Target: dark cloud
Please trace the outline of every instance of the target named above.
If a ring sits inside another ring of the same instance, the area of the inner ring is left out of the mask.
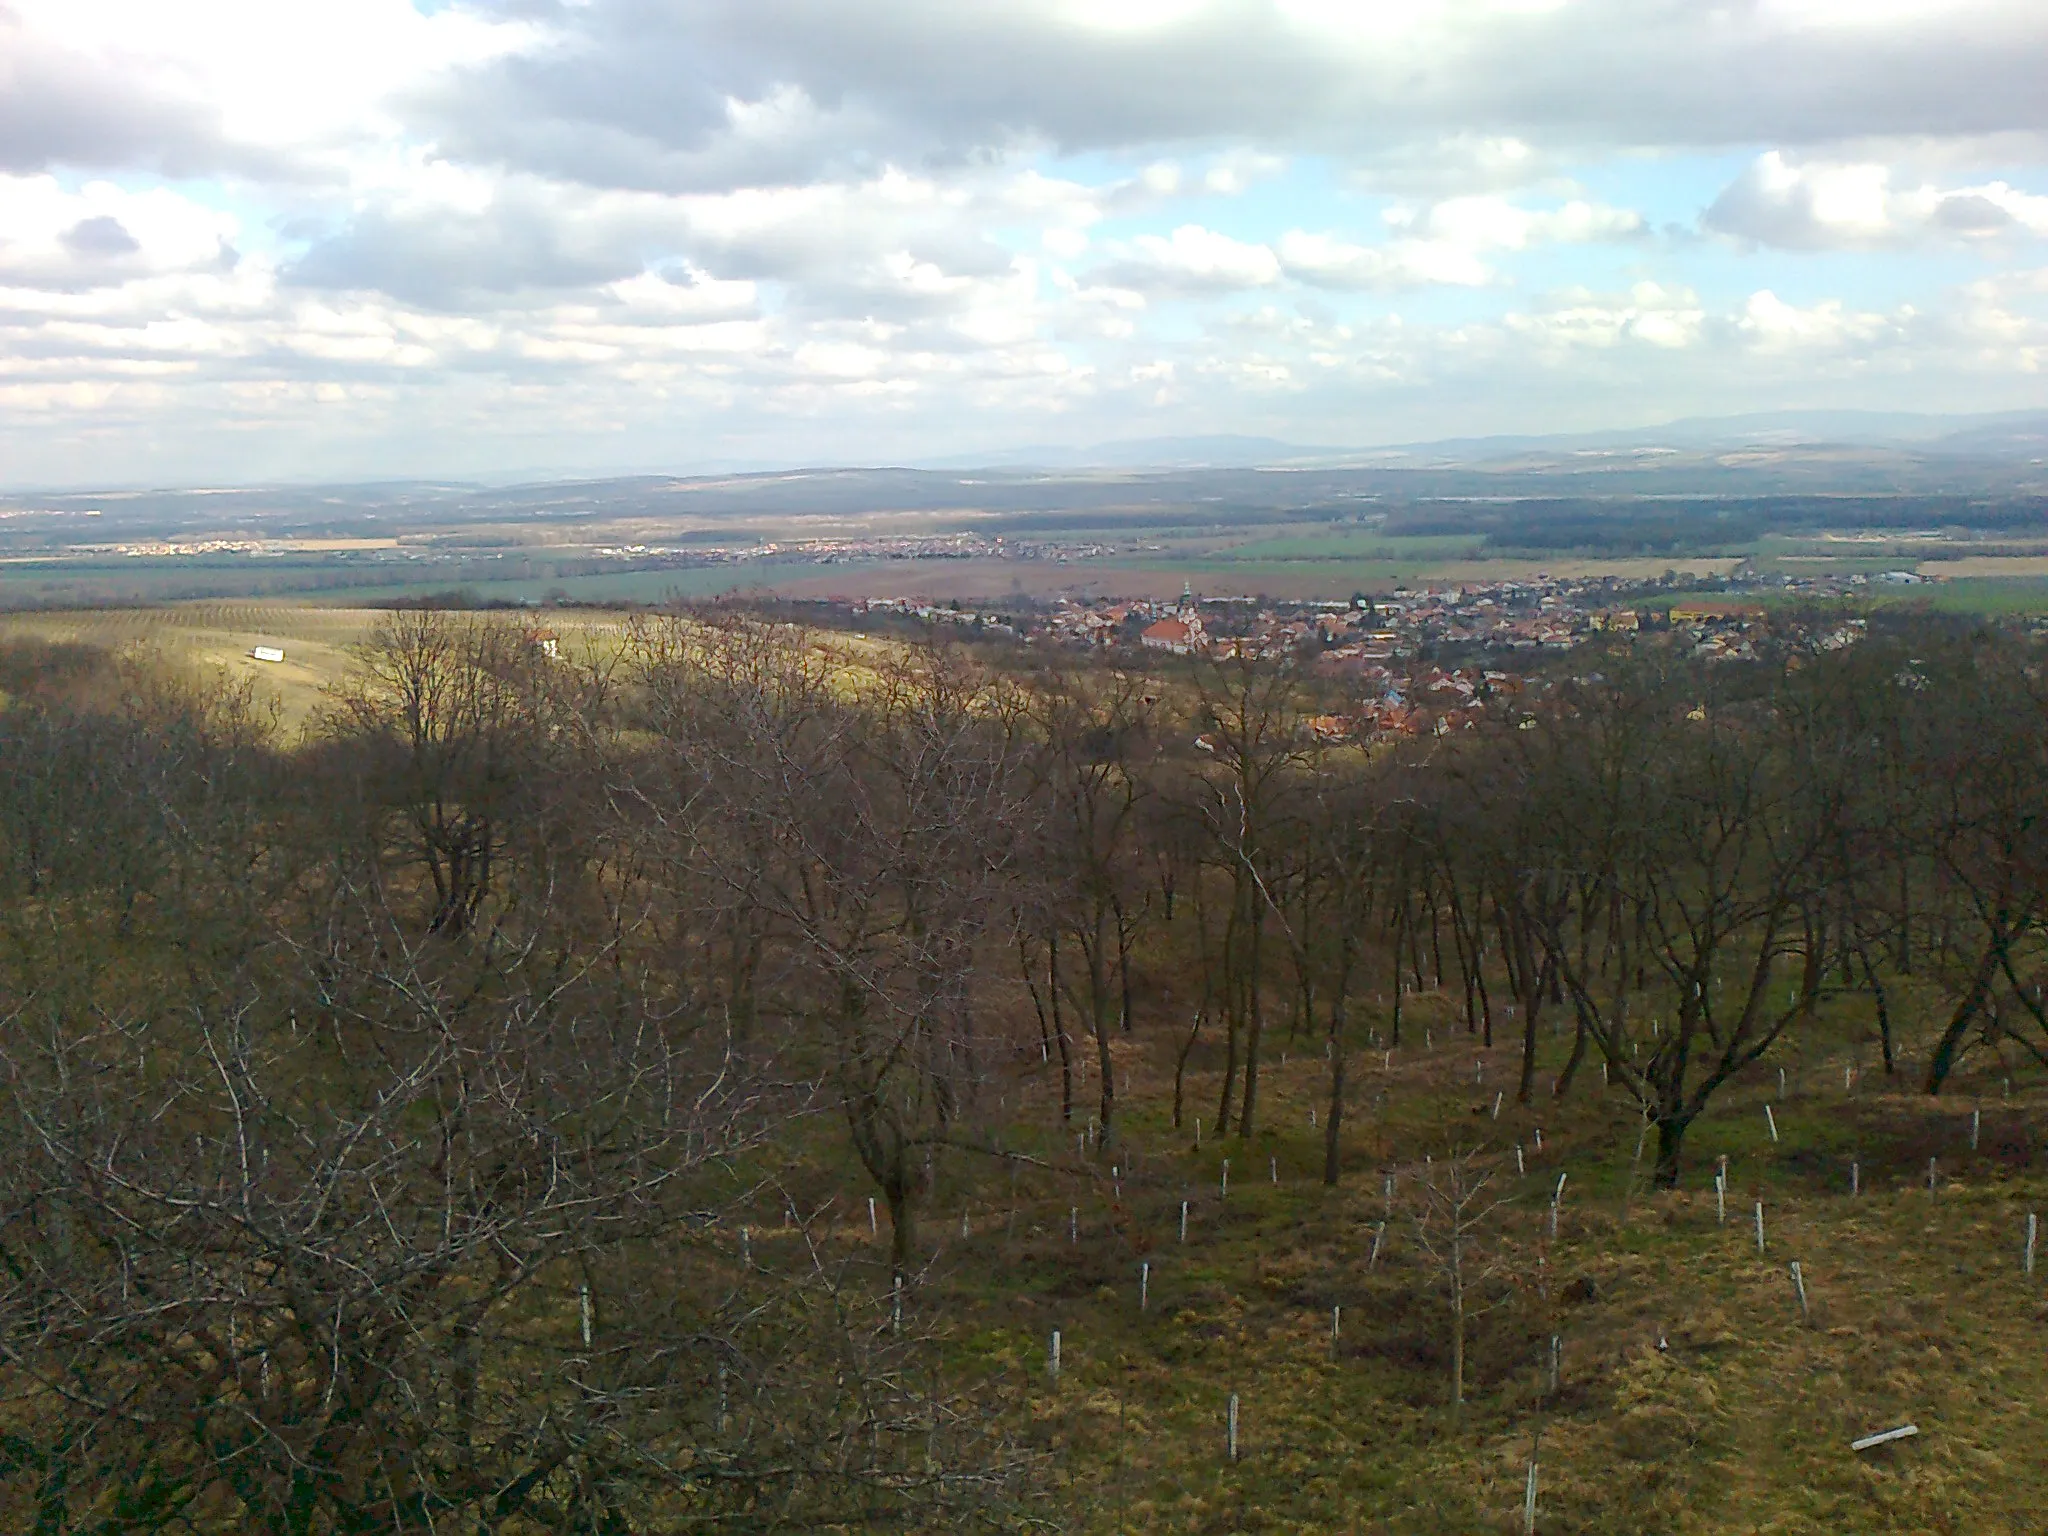
[[[1991,199],[1975,193],[1960,193],[1946,196],[1936,205],[1932,220],[1937,227],[1950,232],[1968,235],[1996,234],[2012,228],[2016,222],[2009,212]]]
[[[478,215],[439,209],[428,213],[404,213],[372,207],[342,230],[317,241],[280,275],[287,285],[305,288],[381,292],[409,304],[442,311],[487,308],[509,298],[553,290],[579,289],[632,276],[646,264],[629,231],[578,222],[575,209],[507,198]]]
[[[187,175],[250,158],[223,146],[216,114],[202,103],[162,98],[106,63],[56,48],[28,33],[12,10],[0,3],[0,172],[33,173],[57,167],[136,167]]]
[[[841,173],[867,156],[909,163],[1044,142],[1070,152],[1224,142],[1327,152],[1404,171],[1420,144],[1511,138],[1550,148],[1709,147],[1766,142],[1798,146],[1872,135],[1979,135],[2048,131],[2048,92],[2040,87],[2048,43],[2048,7],[2013,5],[1966,26],[1931,19],[1855,27],[1779,25],[1768,5],[1714,8],[1679,0],[1589,0],[1540,13],[1502,11],[1379,44],[1334,42],[1262,0],[1221,0],[1167,26],[1121,30],[1079,25],[1058,4],[965,4],[939,0],[596,0],[557,15],[565,46],[480,68],[420,106],[439,135],[464,153],[620,185],[668,186],[783,182]],[[730,107],[800,101],[807,112],[744,122]],[[1484,168],[1493,185],[1507,167]]]
[[[117,218],[109,214],[83,219],[63,235],[62,244],[73,254],[89,260],[104,260],[135,254],[141,250],[141,245]]]

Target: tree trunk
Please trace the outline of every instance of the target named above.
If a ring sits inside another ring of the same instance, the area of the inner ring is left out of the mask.
[[[1454,1418],[1460,1414],[1462,1406],[1466,1332],[1461,1283],[1454,1282],[1452,1306],[1453,1322],[1452,1401],[1452,1411]]]
[[[1122,1032],[1128,1036],[1133,1030],[1133,999],[1130,960],[1132,936],[1127,927],[1122,907],[1119,902],[1115,907],[1117,929],[1118,959],[1121,1000],[1120,1022]]]
[[[899,1285],[907,1286],[916,1235],[914,1205],[907,1183],[900,1182],[885,1186],[884,1192],[892,1223],[891,1262],[893,1277]]]
[[[1582,1017],[1577,1023],[1573,1046],[1565,1066],[1556,1079],[1553,1092],[1555,1097],[1562,1098],[1570,1090],[1578,1070],[1584,1059],[1589,1035],[1585,1022]],[[1533,1017],[1528,1023],[1528,1027],[1534,1029]]]
[[[1531,1102],[1536,1064],[1538,1008],[1525,1001],[1524,1005],[1522,1057],[1517,1097],[1517,1102],[1526,1106]],[[1575,1049],[1575,1060],[1578,1051],[1583,1049],[1583,1032]]]
[[[1959,1002],[1930,1059],[1923,1090],[1930,1096],[1938,1095],[1954,1066],[1963,1036],[1982,1009],[1991,979],[2004,949],[2004,940],[1994,931],[1967,993]]]
[[[1098,1019],[1094,1030],[1101,1078],[1099,1093],[1100,1130],[1097,1148],[1106,1149],[1113,1144],[1115,1137],[1115,1106],[1114,1065],[1111,1052],[1110,1029],[1107,1021]]]
[[[1893,1030],[1889,1011],[1887,990],[1877,975],[1866,951],[1859,944],[1858,955],[1873,996],[1879,1029],[1884,1069],[1888,1077],[1895,1074],[1895,1052]]]
[[[1054,1035],[1059,1053],[1061,1073],[1061,1118],[1063,1124],[1071,1124],[1073,1114],[1074,1082],[1069,1037],[1064,1025],[1060,999],[1060,983],[1058,975],[1058,949],[1056,936],[1049,941],[1048,959],[1049,993]]]
[[[1263,1022],[1260,981],[1263,928],[1263,908],[1254,911],[1252,931],[1251,972],[1248,989],[1248,1025],[1245,1060],[1245,1078],[1238,1125],[1239,1139],[1249,1138],[1254,1131]]]
[[[1177,1056],[1172,1109],[1172,1127],[1177,1130],[1182,1127],[1183,1121],[1185,1074],[1188,1058],[1198,1039],[1204,1021],[1207,1003],[1196,1011],[1191,1031]]]
[[[1341,1129],[1344,1105],[1346,1071],[1345,1014],[1341,990],[1332,1002],[1329,1035],[1331,1059],[1330,1088],[1324,1133],[1324,1159],[1323,1182],[1333,1188],[1339,1183],[1341,1174]]]
[[[1660,1116],[1657,1121],[1658,1142],[1652,1182],[1656,1188],[1667,1189],[1676,1187],[1680,1173],[1683,1140],[1690,1123],[1689,1119],[1676,1116]]]

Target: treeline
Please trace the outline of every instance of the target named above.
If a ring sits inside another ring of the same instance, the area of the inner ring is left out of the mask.
[[[1402,1044],[1418,992],[1448,994],[1463,1028],[1520,1043],[1519,1097],[1572,1101],[1595,1070],[1640,1105],[1664,1184],[1681,1177],[1686,1132],[1721,1089],[1851,997],[1889,1069],[1903,1070],[1902,998],[1939,1006],[1918,1082],[1935,1093],[1973,1050],[2048,1058],[2039,958],[2048,903],[2042,654],[2002,634],[1900,631],[1766,665],[1704,668],[1656,646],[1599,655],[1584,679],[1474,730],[1371,752],[1317,741],[1296,676],[1246,662],[1154,675],[1096,667],[998,672],[949,649],[852,644],[737,616],[645,620],[621,644],[555,658],[496,615],[393,612],[300,740],[288,743],[246,689],[191,685],[91,651],[15,648],[0,670],[0,1511],[21,1530],[642,1531],[705,1524],[947,1530],[1023,1519],[1040,1481],[992,1386],[942,1371],[918,1301],[934,1187],[1016,1168],[1053,1128],[1114,1159],[1135,1092],[1156,1082],[1161,1117],[1251,1137],[1274,1048],[1311,1042],[1328,1060],[1323,1178],[1343,1180],[1352,1053]]]

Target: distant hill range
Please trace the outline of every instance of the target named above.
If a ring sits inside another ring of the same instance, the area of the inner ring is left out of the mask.
[[[926,528],[971,527],[988,535],[1106,527],[1240,527],[1251,523],[1354,519],[1373,510],[1440,501],[1816,498],[1930,498],[1929,519],[1955,522],[1972,504],[2021,502],[2048,510],[2048,411],[1972,416],[1816,411],[1677,421],[1654,427],[1572,435],[1478,437],[1375,448],[1311,446],[1254,436],[1149,437],[1078,448],[1033,447],[890,466],[842,466],[576,477],[552,474],[479,481],[392,481],[339,484],[0,493],[0,553],[62,547],[72,541],[200,530],[271,537],[363,537],[460,524],[659,519],[668,543],[778,537],[812,519],[852,526],[882,514],[918,514]]]
[[[1376,467],[1475,466],[1549,457],[1564,462],[1606,455],[1655,456],[1660,449],[1688,458],[1702,453],[1756,451],[1801,455],[1845,449],[1905,449],[1919,454],[2048,462],[2048,411],[1955,415],[1839,410],[1809,410],[1683,419],[1651,427],[1566,434],[1477,436],[1376,447],[1311,446],[1267,437],[1229,434],[1116,440],[1082,447],[1041,445],[917,460],[914,467],[936,471],[1004,468],[1077,469],[1181,469],[1334,466]]]

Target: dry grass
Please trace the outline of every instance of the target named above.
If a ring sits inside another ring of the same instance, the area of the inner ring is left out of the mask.
[[[2037,1149],[2048,1142],[2048,1085],[1967,1081],[1936,1102],[1872,1073],[1843,1091],[1848,1039],[1787,1059],[1791,1092],[1779,1101],[1774,1064],[1735,1090],[1695,1129],[1680,1190],[1650,1193],[1646,1165],[1630,1178],[1637,1121],[1594,1071],[1571,1101],[1489,1113],[1496,1088],[1512,1088],[1513,1056],[1448,1029],[1448,1001],[1423,999],[1406,1052],[1358,1055],[1348,1177],[1334,1192],[1319,1184],[1320,1050],[1271,1069],[1258,1136],[1203,1146],[1161,1124],[1159,1067],[1141,1043],[1122,1047],[1126,1103],[1140,1105],[1120,1152],[1094,1160],[1055,1132],[1044,1078],[1027,1088],[1052,1172],[1024,1178],[1014,1204],[972,1184],[940,1189],[930,1232],[944,1241],[939,1282],[961,1357],[998,1372],[1056,1460],[1070,1530],[1191,1533],[1517,1531],[1529,1445],[1541,1429],[1541,1532],[2015,1532],[2048,1529],[2048,1459],[2039,1452],[2048,1399],[2048,1243],[2032,1283],[2020,1274],[2025,1212],[2048,1210]],[[1500,1229],[1514,1277],[1472,1336],[1472,1399],[1457,1422],[1444,1409],[1447,1346],[1442,1315],[1397,1212],[1378,1264],[1366,1262],[1382,1208],[1381,1166],[1414,1176],[1424,1156],[1475,1143],[1494,1147],[1500,1187],[1516,1197]],[[1539,1367],[1552,1331],[1564,1339],[1564,1390],[1547,1400]],[[1911,1421],[1918,1439],[1858,1456],[1852,1438]],[[1223,1461],[1224,1404],[1240,1396],[1244,1459]],[[1727,1225],[1717,1223],[1711,1170],[1725,1152],[1733,1170]],[[1050,1329],[1062,1329],[1065,1373],[1056,1393],[1042,1376]],[[1558,1239],[1548,1238],[1545,1202],[1559,1172],[1570,1174]],[[1801,1261],[1813,1310],[1802,1320],[1787,1265]],[[1766,1203],[1767,1253],[1757,1255],[1749,1211]],[[1205,1074],[1190,1101],[1212,1114],[1216,1079]],[[1139,1263],[1151,1263],[1150,1309],[1137,1310]],[[1175,1240],[1180,1199],[1192,1201],[1191,1242]],[[1982,1104],[1983,1144],[1968,1150],[1969,1109]],[[1939,1195],[1923,1185],[1929,1151],[1942,1159]],[[1438,1010],[1434,1050],[1416,1049],[1431,1008]],[[1775,1100],[1782,1142],[1771,1144],[1761,1114]],[[1343,1305],[1343,1336],[1332,1358],[1331,1306]],[[1081,1208],[1081,1243],[1067,1242],[1068,1207]],[[1848,1195],[1849,1157],[1861,1161],[1862,1195]],[[974,1210],[973,1238],[956,1240],[961,1206]],[[1218,1194],[1223,1158],[1232,1159],[1230,1198]]]
[[[2048,574],[2048,554],[2021,556],[1973,556],[1954,560],[1921,562],[1916,568],[1919,575],[1934,581],[1967,578],[2037,578]]]
[[[0,614],[0,638],[27,637],[159,654],[176,665],[252,679],[262,696],[277,704],[280,722],[289,737],[312,715],[327,687],[347,672],[354,647],[367,638],[385,614],[383,610],[329,607],[290,602],[210,601],[158,606]],[[624,627],[615,614],[551,610],[531,621],[556,631],[572,644],[614,644]],[[286,651],[283,663],[258,662],[251,654],[257,645],[276,646]]]
[[[349,670],[355,649],[371,635],[387,610],[322,606],[284,601],[208,601],[173,605],[28,612],[0,614],[0,639],[26,637],[159,655],[177,666],[253,680],[261,696],[275,703],[285,740],[291,740],[317,709],[327,688]],[[571,654],[599,658],[623,646],[633,622],[613,611],[552,608],[527,614],[504,614],[504,620],[555,631]],[[850,689],[871,685],[878,679],[877,664],[893,643],[861,636],[819,632],[809,642],[828,659],[841,682]],[[251,653],[258,644],[285,650],[283,663],[258,662]]]

